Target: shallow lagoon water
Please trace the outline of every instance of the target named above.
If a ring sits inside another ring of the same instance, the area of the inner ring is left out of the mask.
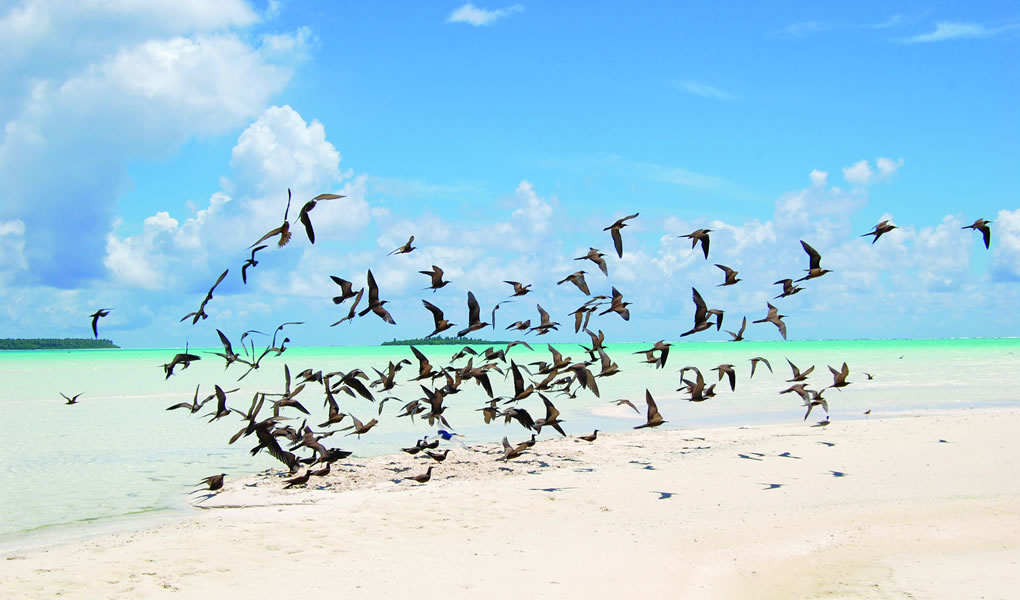
[[[368,347],[294,347],[279,357],[266,357],[261,368],[238,383],[244,367],[236,364],[225,371],[221,358],[199,352],[204,358],[165,381],[162,368],[176,349],[0,352],[0,408],[5,426],[2,448],[6,459],[0,467],[0,503],[7,517],[0,524],[0,549],[41,534],[75,535],[129,520],[149,520],[190,510],[188,495],[206,475],[223,472],[235,477],[281,466],[265,453],[251,457],[254,438],[245,438],[230,447],[226,441],[243,425],[236,416],[207,424],[208,417],[164,409],[177,402],[190,401],[198,384],[203,398],[215,384],[240,390],[230,395],[229,405],[245,411],[256,391],[281,392],[285,363],[294,375],[304,369],[341,370],[383,368],[388,362],[413,357],[407,346]],[[685,428],[803,421],[804,411],[796,394],[778,395],[791,375],[785,357],[804,369],[815,366],[809,385],[815,389],[833,382],[826,365],[850,364],[852,386],[826,392],[833,421],[862,418],[868,408],[876,416],[912,411],[1015,405],[1020,401],[1020,339],[957,339],[953,340],[876,340],[715,343],[689,342],[674,345],[664,370],[642,364],[638,352],[651,344],[608,343],[608,351],[623,372],[598,381],[601,398],[581,390],[574,399],[552,395],[568,434],[626,430],[644,421],[644,389],[650,390],[669,426]],[[385,404],[379,425],[360,439],[334,434],[325,444],[354,451],[354,458],[389,453],[435,431],[420,419],[394,418],[404,402],[423,396],[412,364],[396,375],[400,384],[388,393],[400,397]],[[448,397],[446,417],[467,444],[496,443],[505,435],[515,442],[531,435],[514,422],[485,425],[478,410],[488,400],[481,388],[468,380],[460,393]],[[699,366],[709,383],[718,379],[712,367],[722,363],[734,363],[738,372],[736,392],[720,381],[716,397],[704,403],[690,403],[678,392],[680,367]],[[378,416],[378,404],[340,394],[341,409],[365,421]],[[298,398],[312,412],[312,427],[325,420],[320,386],[311,383]],[[534,351],[517,346],[508,355],[520,364],[550,358],[545,345],[532,340]],[[458,346],[421,347],[434,364],[445,365]],[[765,356],[773,364],[774,374],[760,365],[753,379],[748,380],[752,356]],[[492,380],[496,395],[512,393],[512,383],[493,371]],[[541,400],[534,395],[520,403],[536,418],[544,415]],[[585,354],[577,344],[554,344],[565,355],[580,360]],[[610,401],[627,397],[642,410],[642,415]],[[66,406],[59,392],[71,395],[83,392],[78,405]]]

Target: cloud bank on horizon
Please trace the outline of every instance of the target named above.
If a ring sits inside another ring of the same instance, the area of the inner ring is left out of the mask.
[[[873,26],[837,27],[846,14],[823,21],[778,14],[755,34],[760,63],[750,70],[726,37],[745,39],[753,19],[724,30],[705,14],[682,14],[692,40],[670,38],[654,13],[627,15],[644,26],[643,34],[614,44],[578,37],[539,35],[574,17],[558,8],[460,6],[430,14],[434,28],[420,27],[422,14],[384,25],[368,6],[320,16],[311,5],[178,2],[64,7],[45,0],[27,0],[0,14],[0,31],[18,50],[0,59],[0,182],[0,321],[7,337],[85,337],[95,308],[114,307],[101,332],[123,346],[216,345],[214,326],[181,323],[223,269],[231,269],[207,310],[215,326],[232,333],[298,319],[309,323],[293,338],[303,344],[363,344],[428,334],[432,320],[419,299],[436,303],[454,323],[466,324],[466,292],[472,290],[486,310],[511,294],[505,279],[534,283],[534,293],[500,308],[496,339],[513,320],[537,317],[536,301],[564,324],[585,296],[555,282],[583,267],[594,294],[618,288],[633,305],[630,323],[604,317],[597,325],[617,340],[674,338],[690,327],[692,285],[733,324],[763,317],[781,278],[801,276],[808,262],[798,240],[808,240],[834,272],[783,303],[792,339],[1020,335],[1014,313],[1020,299],[1020,217],[1015,140],[1020,129],[1008,100],[1017,92],[1015,80],[970,72],[1008,68],[990,45],[1017,44],[1004,17],[984,14],[981,29],[946,29],[940,19],[874,15]],[[366,317],[335,328],[334,275],[362,284],[371,267],[397,326]],[[264,249],[243,286],[239,272],[253,242],[282,221],[290,188],[292,243]],[[959,65],[917,55],[939,45],[899,43],[911,37],[970,38]],[[325,191],[345,197],[321,202],[312,214],[317,243],[307,241],[296,214],[306,200]],[[845,58],[839,44],[845,35],[886,62],[864,66]],[[633,211],[641,214],[624,229],[625,255],[618,259],[605,225]],[[938,81],[894,74],[925,59],[948,69]],[[710,43],[717,44],[713,60],[652,60]],[[712,229],[709,261],[680,236],[699,228]],[[981,216],[993,221],[992,248],[986,251],[977,233],[962,228]],[[438,264],[452,283],[433,295],[421,271]],[[860,235],[884,218],[900,226],[873,245]],[[607,254],[609,278],[585,261],[577,261],[592,246]],[[737,269],[743,282],[725,289],[716,262]],[[385,256],[412,235],[419,250],[407,255]],[[350,27],[342,43],[326,31],[332,18]],[[595,8],[586,17],[591,28],[614,20]],[[774,329],[755,326],[747,339],[777,339]],[[830,76],[814,68],[838,59],[845,72]],[[468,40],[454,22],[486,28]],[[968,86],[966,93],[945,91],[945,80]],[[565,325],[554,340],[577,340]],[[729,339],[712,331],[696,339]]]

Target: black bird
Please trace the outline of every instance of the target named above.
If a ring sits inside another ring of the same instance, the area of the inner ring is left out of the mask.
[[[982,218],[977,220],[973,224],[960,228],[965,229],[969,228],[975,231],[979,231],[982,233],[984,244],[988,250],[990,243],[990,237],[991,233],[988,225],[993,222]]]
[[[426,275],[431,278],[431,285],[425,289],[432,289],[434,292],[450,283],[449,281],[443,281],[444,270],[435,265],[432,265],[432,271],[419,271],[420,274]]]
[[[884,234],[889,232],[897,228],[897,226],[890,224],[888,220],[882,220],[876,225],[872,231],[862,235],[859,237],[865,237],[872,234],[874,237],[872,243],[873,244]]]
[[[619,257],[622,258],[623,254],[623,242],[620,230],[627,225],[626,221],[637,217],[640,213],[636,213],[619,219],[609,226],[603,229],[603,231],[611,231],[611,235],[614,242],[614,245]]]
[[[61,392],[57,392],[66,400],[66,404],[69,405],[76,404],[78,399],[83,393],[77,394],[70,398]]]
[[[95,338],[98,339],[97,325],[98,319],[109,315],[111,309],[101,308],[94,313],[90,315],[92,319],[91,323]]]
[[[261,245],[252,249],[250,258],[246,260],[242,267],[242,280],[245,285],[246,283],[246,272],[248,268],[257,266],[258,262],[255,258],[255,253],[267,247],[266,245]]]
[[[368,270],[367,274],[368,294],[368,306],[359,313],[358,316],[363,316],[370,312],[374,313],[387,323],[392,324],[396,324],[389,312],[382,306],[388,302],[387,300],[379,301],[379,290],[371,270]]]
[[[424,474],[411,476],[407,478],[421,484],[428,482],[431,478],[431,474],[434,467],[430,465],[427,470]]]
[[[196,324],[201,319],[205,319],[209,316],[205,313],[204,309],[206,305],[213,297],[213,292],[218,285],[223,281],[229,271],[229,268],[221,274],[213,285],[208,291],[205,297],[201,303],[197,311],[189,313],[179,320],[182,322],[193,316],[192,325]]]
[[[430,338],[435,335],[452,327],[456,323],[452,323],[445,319],[442,310],[427,301],[422,300],[423,304],[433,315],[435,327],[434,331],[426,336],[426,339]]]
[[[467,301],[469,312],[469,323],[468,327],[458,332],[456,337],[462,337],[471,332],[479,330],[490,325],[490,323],[480,321],[480,305],[472,292],[468,290],[467,297]]]
[[[220,473],[222,474],[212,475],[201,480],[201,484],[207,485],[206,490],[211,491],[215,491],[221,489],[224,484],[225,473]]]
[[[331,275],[330,277],[333,281],[335,283],[341,287],[341,295],[332,298],[333,303],[338,305],[344,302],[346,300],[358,296],[358,292],[353,292],[353,283],[347,280]]]
[[[325,200],[339,199],[346,196],[335,194],[328,194],[324,193],[317,196],[306,202],[299,211],[299,220],[304,225],[309,242],[314,244],[315,238],[315,234],[308,214],[314,209],[318,201]]]
[[[290,225],[288,219],[289,209],[291,202],[291,191],[288,187],[288,199],[283,222],[281,226],[271,230],[250,246],[249,248],[254,247],[274,236],[279,235],[278,247],[283,247],[291,240]]]

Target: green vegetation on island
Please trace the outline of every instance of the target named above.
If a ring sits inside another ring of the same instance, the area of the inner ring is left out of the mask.
[[[107,339],[73,338],[5,338],[0,340],[0,350],[59,350],[82,349],[101,349],[120,348]]]
[[[445,337],[438,336],[434,338],[424,338],[400,340],[394,339],[386,342],[382,342],[382,346],[407,345],[423,346],[426,345],[495,345],[508,344],[508,341],[488,340],[471,338]]]

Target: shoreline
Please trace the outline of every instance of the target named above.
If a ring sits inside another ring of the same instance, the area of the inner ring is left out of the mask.
[[[304,591],[335,592],[332,575],[371,593],[514,597],[524,593],[606,596],[639,592],[697,597],[886,597],[891,593],[941,597],[1007,597],[1020,578],[1014,567],[1020,556],[1020,482],[1001,474],[1020,472],[1012,438],[1020,421],[1020,407],[921,412],[864,420],[837,421],[821,429],[799,424],[604,433],[592,444],[574,439],[541,440],[530,452],[503,465],[491,443],[474,453],[455,447],[427,485],[390,480],[424,472],[424,461],[407,455],[349,459],[336,464],[323,489],[284,490],[276,474],[233,479],[197,513],[156,526],[16,551],[0,550],[0,576],[10,597],[147,597],[178,590],[192,595],[237,598],[287,591],[299,579]],[[433,576],[391,577],[406,569],[433,572]],[[271,568],[252,573],[254,564],[287,565],[278,572]]]

